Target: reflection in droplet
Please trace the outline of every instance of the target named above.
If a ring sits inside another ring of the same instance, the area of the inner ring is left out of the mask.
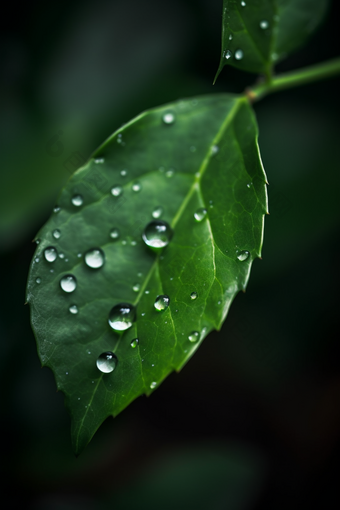
[[[103,266],[105,261],[105,255],[103,251],[99,248],[94,248],[85,253],[85,262],[88,267],[95,269],[97,269]]]
[[[139,343],[139,339],[137,338],[136,338],[132,340],[130,344],[132,348],[136,348]]]
[[[237,256],[238,260],[243,261],[247,260],[250,254],[249,251],[244,250],[246,251],[241,251]]]
[[[44,250],[44,256],[47,262],[53,262],[56,260],[57,256],[57,250],[53,247],[49,247]]]
[[[194,217],[198,223],[199,222],[200,222],[206,217],[207,211],[205,208],[200,208],[194,213]]]
[[[168,245],[172,237],[173,233],[169,224],[163,221],[159,220],[158,221],[154,220],[149,223],[146,227],[143,233],[142,237],[145,243],[149,246],[157,249],[162,248]]]
[[[105,373],[109,373],[115,370],[116,367],[118,362],[118,359],[116,355],[110,351],[109,351],[102,353],[98,358],[96,362],[97,367],[101,372]]]
[[[108,321],[111,328],[117,331],[123,331],[131,327],[136,317],[136,311],[134,306],[130,304],[126,303],[120,303],[112,308],[110,312]]]
[[[60,285],[63,291],[69,293],[73,292],[76,288],[77,284],[76,278],[73,275],[69,274],[61,278],[60,283]]]
[[[170,300],[169,296],[165,295],[158,295],[154,303],[154,308],[158,311],[163,311],[168,308],[170,301]]]
[[[190,296],[191,298],[191,300],[196,300],[198,296],[198,293],[196,292],[192,292]]]
[[[197,341],[199,339],[199,335],[200,336],[198,331],[195,331],[191,332],[188,336],[188,340],[193,343]]]

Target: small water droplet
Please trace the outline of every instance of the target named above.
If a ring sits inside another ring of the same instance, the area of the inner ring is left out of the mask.
[[[232,56],[232,54],[230,50],[227,50],[225,54],[225,57],[227,60],[231,58]]]
[[[40,243],[40,239],[36,239],[35,242],[37,245]]]
[[[125,144],[122,137],[122,133],[119,133],[117,136],[117,143],[122,145],[126,145]]]
[[[264,30],[268,29],[269,25],[268,21],[266,20],[262,20],[259,25],[260,25],[260,28]]]
[[[61,231],[59,229],[55,229],[52,234],[55,239],[59,239],[61,235]]]
[[[237,60],[241,60],[243,57],[243,51],[240,49],[239,49],[235,51],[235,59]]]
[[[132,348],[136,348],[139,343],[139,339],[137,338],[136,338],[132,340],[130,344]]]
[[[231,33],[229,36],[229,37],[230,42],[233,38],[233,36]]]
[[[53,262],[56,260],[57,256],[57,250],[53,247],[49,247],[44,250],[44,254],[45,260],[49,262]]]
[[[101,372],[105,373],[109,373],[115,370],[116,366],[117,366],[118,360],[117,356],[113,353],[109,351],[102,353],[98,358],[96,362],[97,367]]]
[[[137,274],[138,277],[142,277],[143,275],[144,274],[140,272],[138,273]]]
[[[78,312],[78,307],[75,305],[71,305],[69,308],[69,312],[72,314],[77,314]]]
[[[200,208],[194,213],[194,217],[198,223],[199,222],[200,222],[206,217],[207,211],[205,208]]]
[[[157,385],[157,382],[152,382],[150,385],[150,389],[154,389]]]
[[[143,312],[142,311],[141,316],[145,316],[145,312]]]
[[[116,331],[124,331],[132,326],[133,322],[135,321],[136,315],[136,311],[134,306],[130,304],[126,303],[121,303],[116,305],[111,309],[108,320],[110,327]]]
[[[121,187],[122,186],[116,185],[111,188],[111,194],[115,197],[116,197],[120,196],[123,192],[123,188]]]
[[[134,287],[132,287],[134,292],[139,292],[140,288],[140,284],[136,283],[136,284],[132,286]]]
[[[246,6],[246,2],[243,0],[241,2],[241,6],[244,7]]]
[[[78,194],[76,195],[74,195],[71,200],[72,204],[77,207],[81,206],[83,203],[83,199],[82,195]]]
[[[138,243],[134,240],[133,239],[130,243],[131,246],[136,246],[137,244]]]
[[[103,164],[105,162],[104,158],[100,157],[102,158],[95,158],[94,161],[96,164]]]
[[[168,308],[170,301],[170,300],[169,296],[165,295],[158,295],[154,303],[154,308],[158,311],[163,311]]]
[[[65,257],[64,253],[59,253],[59,258],[64,259]]]
[[[132,190],[135,192],[139,192],[141,189],[141,184],[139,182],[135,182],[132,186]]]
[[[277,61],[279,57],[279,56],[278,54],[274,52],[274,53],[271,54],[271,57],[273,61]]]
[[[56,213],[60,212],[61,208],[59,206],[55,206],[53,210],[54,213]]]
[[[198,340],[200,335],[199,336],[199,332],[195,331],[191,332],[188,336],[188,340],[193,343],[197,341]]]
[[[247,260],[250,254],[249,251],[244,250],[246,251],[241,251],[237,256],[238,260],[243,261]]]
[[[190,296],[191,298],[191,300],[196,300],[198,296],[198,293],[196,292],[192,292]]]
[[[39,278],[36,278],[36,283],[39,284],[41,283],[41,278],[37,277]]]
[[[115,228],[114,228],[112,229],[111,229],[110,233],[110,237],[113,239],[118,239],[120,235],[119,229]]]
[[[164,247],[168,245],[172,237],[173,233],[169,224],[163,221],[157,220],[152,221],[146,226],[142,236],[144,243],[153,248],[159,249]]]
[[[122,240],[122,245],[126,245],[127,243],[127,241],[126,240]]]
[[[162,118],[163,122],[168,125],[173,124],[175,120],[175,115],[173,113],[169,112],[167,113],[165,113]]]
[[[61,289],[65,292],[70,293],[74,291],[76,289],[77,283],[76,279],[73,275],[69,274],[61,278],[60,283]]]
[[[165,172],[166,177],[171,178],[174,174],[174,170],[172,169],[170,169]]]
[[[120,171],[121,176],[125,177],[127,174],[127,170],[124,169]]]
[[[97,269],[103,266],[105,261],[105,256],[103,251],[99,248],[93,248],[85,253],[85,262],[88,267],[95,269]]]
[[[52,273],[55,271],[52,269],[49,271]]]
[[[219,147],[217,145],[213,145],[211,148],[211,154],[214,155],[218,153],[219,151]]]
[[[251,183],[247,183],[247,188],[251,188]]]
[[[40,259],[38,258],[40,257],[37,257],[34,259],[35,263],[38,263]]]
[[[163,211],[163,208],[160,206],[156,206],[158,207],[155,207],[152,213],[152,216],[157,219],[158,218],[162,215]]]
[[[81,258],[82,256],[81,252],[80,254],[79,252],[77,255],[78,258]]]
[[[149,290],[145,290],[145,294],[149,294],[151,292]]]
[[[195,151],[196,153],[196,149],[197,150],[195,146],[190,146],[190,151],[194,153]]]

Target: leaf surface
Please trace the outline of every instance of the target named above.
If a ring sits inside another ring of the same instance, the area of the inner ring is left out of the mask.
[[[273,66],[304,43],[321,22],[327,9],[329,0],[223,0],[221,58],[215,81],[222,69],[227,64],[242,70],[271,76]]]
[[[236,293],[246,287],[252,262],[261,252],[264,216],[267,210],[266,180],[258,149],[256,119],[244,96],[214,95],[180,101],[145,112],[120,129],[100,147],[89,161],[73,175],[59,197],[58,208],[38,234],[39,243],[30,268],[27,295],[31,308],[31,319],[42,364],[53,370],[58,388],[64,392],[72,420],[72,440],[76,454],[83,449],[106,417],[117,414],[139,395],[151,393],[171,371],[180,369],[189,359],[209,332],[220,328]],[[159,219],[171,225],[173,236],[169,244],[160,252],[153,251],[141,239],[145,226],[159,214]],[[121,302],[136,306],[136,320],[131,327],[122,333],[115,332],[108,323],[110,309]],[[96,366],[97,357],[108,350],[116,354],[119,362],[112,373],[102,373]],[[98,269],[87,267],[84,254],[93,248],[102,250],[105,255],[105,264]],[[67,293],[62,290],[59,280],[72,274],[78,282],[75,291]],[[170,306],[159,313],[153,304],[158,295],[168,295]],[[52,247],[59,254],[53,262],[46,261],[45,250]],[[204,219],[197,221],[194,215],[203,210]],[[119,229],[119,237],[111,238],[112,229]],[[111,190],[119,188],[122,192],[116,197]],[[130,343],[136,338],[140,340],[134,349]],[[79,313],[71,313],[70,308],[75,305]]]

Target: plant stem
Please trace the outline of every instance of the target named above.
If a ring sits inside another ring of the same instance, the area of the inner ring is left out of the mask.
[[[251,102],[257,101],[266,95],[277,91],[294,87],[318,80],[324,79],[340,73],[340,57],[323,63],[308,67],[304,69],[290,72],[272,78],[271,81],[260,83],[246,90],[246,95]]]

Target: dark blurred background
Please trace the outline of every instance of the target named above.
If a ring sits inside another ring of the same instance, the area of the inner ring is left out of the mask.
[[[172,374],[150,398],[141,397],[115,419],[107,419],[81,457],[75,458],[71,450],[69,418],[49,368],[40,369],[25,299],[25,287],[29,263],[35,249],[32,239],[50,214],[59,191],[71,173],[66,161],[75,154],[84,159],[115,129],[145,109],[183,97],[229,91],[240,92],[256,78],[226,67],[213,88],[212,83],[219,62],[222,0],[64,1],[53,3],[37,1],[8,3],[1,19],[1,108],[0,231],[1,283],[0,329],[2,466],[3,496],[10,495],[6,506],[42,510],[169,509],[250,510],[323,507],[338,509],[340,437],[340,355],[338,331],[339,288],[339,145],[339,77],[270,96],[254,106],[258,117],[262,157],[268,177],[270,216],[266,217],[263,260],[255,260],[246,294],[239,294],[220,333],[212,333],[180,374]],[[339,8],[333,0],[327,20],[308,44],[277,67],[280,72],[340,56],[338,30]],[[59,153],[53,155],[48,147],[54,135],[59,137]]]

